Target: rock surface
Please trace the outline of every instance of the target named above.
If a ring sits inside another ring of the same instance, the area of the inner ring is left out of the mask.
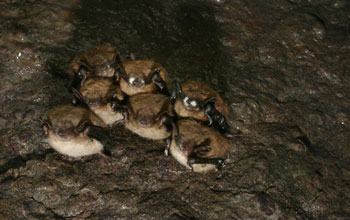
[[[350,96],[350,2],[345,0],[304,1],[300,0],[268,1],[220,0],[165,1],[107,0],[103,1],[87,0],[27,0],[6,0],[1,2],[0,69],[1,74],[0,91],[0,219],[264,219],[284,220],[319,219],[341,220],[350,219]],[[71,102],[72,94],[68,92],[69,82],[65,75],[70,59],[82,50],[106,43],[116,45],[123,56],[133,52],[139,58],[150,58],[162,64],[168,71],[173,80],[198,80],[206,82],[219,91],[230,105],[230,124],[235,130],[228,162],[222,173],[196,174],[184,169],[173,159],[163,155],[164,143],[144,140],[119,126],[109,132],[113,137],[112,158],[106,159],[95,155],[76,160],[54,153],[41,138],[40,116],[44,117],[52,106]]]

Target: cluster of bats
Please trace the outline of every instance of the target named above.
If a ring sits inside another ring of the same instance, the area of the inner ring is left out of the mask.
[[[132,56],[122,61],[115,47],[108,45],[103,45],[83,52],[72,60],[68,74],[72,82],[71,88],[74,95],[73,104],[58,106],[49,111],[47,119],[41,124],[50,146],[60,153],[73,157],[80,157],[97,153],[106,156],[110,156],[110,152],[105,147],[102,140],[94,137],[92,128],[97,127],[106,129],[117,124],[124,124],[125,128],[144,138],[155,140],[166,140],[165,154],[170,153],[182,165],[196,172],[204,172],[215,169],[219,169],[224,165],[224,161],[231,147],[231,143],[227,137],[230,129],[225,118],[228,113],[227,105],[217,92],[204,83],[192,81],[175,84],[176,88],[169,92],[169,79],[166,70],[159,64],[151,60],[137,60]]]

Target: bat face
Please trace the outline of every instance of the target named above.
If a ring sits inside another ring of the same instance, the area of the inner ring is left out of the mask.
[[[125,98],[122,92],[118,86],[113,84],[113,80],[106,78],[92,77],[88,77],[84,82],[78,89],[81,95],[81,97],[88,106],[97,107],[95,106],[105,105],[113,100],[116,100],[121,101]]]
[[[77,89],[73,88],[72,90],[75,95],[77,99],[81,100],[97,115],[108,125],[112,125],[116,122],[121,120],[124,118],[125,110],[122,105],[122,101],[124,100],[124,95],[118,86],[114,84],[112,80],[107,78],[93,77],[87,77],[81,85]]]
[[[167,96],[160,94],[150,94],[140,94],[130,97],[127,105],[129,110],[129,120],[125,123],[126,128],[143,137],[151,139],[165,139],[171,135],[172,126],[172,122],[171,117],[173,113],[172,110],[171,100]]]
[[[115,73],[115,59],[117,55],[117,51],[115,47],[108,45],[102,45],[95,48],[93,48],[83,52],[79,55],[74,58],[70,64],[69,77],[73,78],[78,72],[81,67],[85,67],[89,72],[91,76],[106,77],[112,78]]]
[[[74,128],[71,124],[70,126],[66,126],[54,127],[48,131],[48,136],[55,136],[63,140],[70,140],[78,136],[79,134],[80,133],[76,131],[75,126]]]
[[[132,96],[141,93],[150,93],[165,89],[167,84],[169,81],[167,77],[165,69],[159,64],[151,60],[136,60],[132,61],[124,61],[122,65],[122,72],[120,82],[120,86],[122,91],[128,95]]]
[[[213,128],[202,125],[192,120],[181,120],[177,122],[177,126],[178,130],[177,135],[173,134],[172,139],[170,146],[170,153],[179,163],[195,172],[206,172],[220,167],[223,163],[224,159],[227,155],[231,145],[229,141],[225,138],[217,131]]]
[[[228,108],[226,104],[216,91],[210,88],[207,84],[199,82],[189,81],[181,84],[177,90],[176,94],[176,98],[174,106],[175,112],[181,117],[188,118],[192,118],[207,122],[211,125],[213,123],[223,131],[227,131],[229,128],[225,118],[228,113]]]
[[[56,135],[49,135],[48,138],[48,144],[58,152],[65,155],[78,158],[78,157],[87,156],[89,155],[101,153],[103,150],[103,146],[98,140],[90,138],[81,134],[79,134],[79,135],[73,138],[69,139],[63,139],[59,137]]]
[[[214,105],[218,105],[219,108],[220,106],[219,105],[224,105],[225,103],[216,91],[210,88],[207,84],[199,82],[191,81],[187,82],[182,83],[178,89],[176,99],[182,107],[188,111],[202,111],[205,109],[205,105],[211,102],[215,102]]]
[[[51,110],[48,115],[48,121],[44,123],[43,128],[47,136],[47,140],[51,147],[60,153],[70,156],[75,157],[79,157],[101,152],[103,148],[102,144],[98,141],[94,139],[88,138],[88,125],[99,125],[100,121],[94,116],[91,116],[92,112],[88,109],[67,105],[65,106],[58,106]]]

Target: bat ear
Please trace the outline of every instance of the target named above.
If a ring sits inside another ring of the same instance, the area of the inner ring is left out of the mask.
[[[160,90],[164,90],[166,86],[166,85],[165,81],[161,78],[160,74],[159,74],[161,70],[159,69],[161,68],[157,68],[153,71],[153,75],[151,79],[153,83],[157,85],[160,89]]]
[[[79,74],[80,70],[84,70],[86,72],[90,71],[91,72],[93,70],[91,66],[86,63],[87,62],[80,61],[79,64],[79,69],[77,73]]]
[[[41,126],[43,130],[44,134],[47,134],[48,131],[52,126],[50,122],[44,119],[40,116],[39,115],[39,119],[41,123]]]
[[[87,126],[82,130],[84,131],[82,131],[84,136],[88,136],[90,130],[89,126]]]
[[[163,105],[160,110],[156,117],[156,119],[161,119],[163,115],[164,117],[166,114],[171,115],[174,113],[168,110],[171,109],[168,107],[171,107],[172,101],[173,100],[169,97],[167,97],[163,104]]]
[[[217,102],[217,98],[216,97],[212,97],[207,99],[204,101],[204,106],[208,104],[213,104],[213,105]]]
[[[114,75],[115,80],[118,81],[119,81],[120,78],[125,78],[127,75],[123,66],[123,64],[121,60],[120,55],[117,50],[115,53],[115,57],[114,55],[113,60],[112,66],[113,66],[115,70]]]
[[[176,98],[181,96],[182,94],[182,90],[181,86],[179,82],[176,82],[175,87],[176,88],[172,91],[171,96],[172,99],[176,99]]]
[[[80,82],[80,86],[83,87],[84,85],[88,74],[87,73],[87,69],[86,71],[85,67],[81,67],[78,72],[78,75],[81,81]]]
[[[44,121],[41,126],[43,130],[43,135],[48,135],[49,128],[51,128],[52,127],[50,123],[46,121]]]
[[[82,94],[75,88],[73,86],[71,89],[75,97],[80,100],[83,100]]]
[[[208,153],[212,149],[210,145],[211,143],[210,139],[208,138],[206,139],[205,140],[205,141],[198,145],[194,147],[194,152],[198,155],[204,155]]]
[[[87,136],[89,132],[90,128],[89,127],[89,123],[91,123],[87,120],[82,121],[77,127],[77,131],[80,133],[83,133],[84,136]]]

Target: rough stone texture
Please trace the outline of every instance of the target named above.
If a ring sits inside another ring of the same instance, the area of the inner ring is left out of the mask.
[[[68,217],[72,219],[266,219],[285,220],[318,219],[341,220],[350,219],[350,147],[350,73],[350,3],[346,0],[284,0],[279,1],[265,0],[205,0],[201,1],[123,0],[89,0],[73,1],[7,0],[0,2],[0,71],[1,75],[0,90],[0,219],[58,219]],[[199,80],[210,83],[229,102],[231,112],[229,119],[235,132],[228,161],[222,173],[196,174],[184,169],[173,158],[164,156],[162,142],[147,141],[119,127],[109,131],[112,138],[112,158],[106,159],[95,155],[76,160],[55,153],[41,140],[40,116],[44,117],[49,109],[56,105],[70,102],[72,96],[68,91],[69,82],[64,75],[72,56],[83,50],[105,43],[116,45],[124,57],[131,52],[138,58],[151,58],[165,66],[173,80]]]

